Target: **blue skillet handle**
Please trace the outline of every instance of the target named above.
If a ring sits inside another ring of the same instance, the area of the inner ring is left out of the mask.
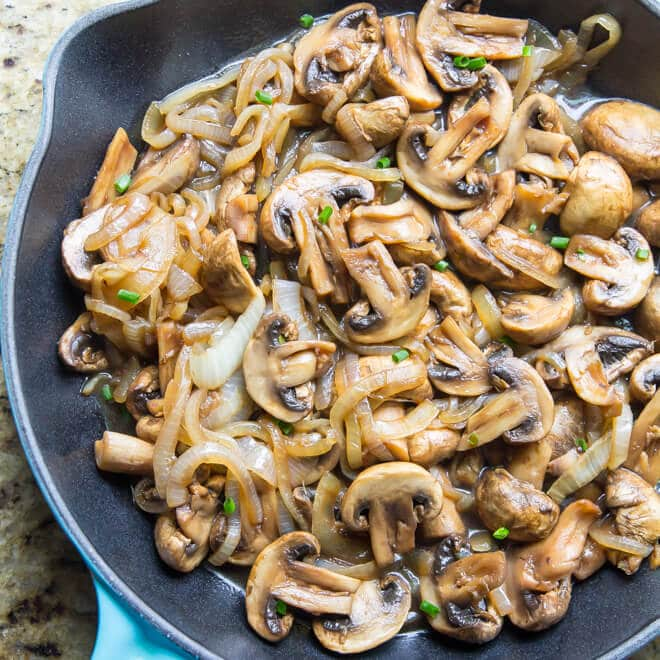
[[[98,606],[98,630],[91,660],[192,660],[192,656],[186,654],[145,622],[140,621],[128,611],[102,582],[95,578],[94,582]]]

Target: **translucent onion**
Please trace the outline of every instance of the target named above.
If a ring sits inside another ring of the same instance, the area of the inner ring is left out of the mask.
[[[488,596],[499,615],[503,617],[509,614],[514,610],[511,602],[507,595],[503,585],[502,585],[489,592]]]
[[[215,320],[209,320],[205,321],[195,321],[188,324],[183,328],[182,335],[183,340],[186,344],[191,345],[198,342],[208,341],[217,329],[219,325],[219,321]]]
[[[343,563],[322,557],[318,557],[315,561],[314,565],[334,572],[345,576],[363,580],[372,580],[381,578],[381,572],[375,561],[371,561],[354,564]]]
[[[513,268],[552,289],[557,289],[561,288],[561,281],[559,276],[548,273],[531,262],[502,246],[494,245],[489,247],[493,255],[507,265]]]
[[[289,513],[280,496],[278,495],[276,499],[277,505],[277,525],[280,536],[292,532],[296,530],[296,527],[292,517]]]
[[[393,440],[414,435],[426,429],[430,424],[438,415],[438,409],[430,400],[424,400],[403,417],[396,420],[382,421],[377,421],[373,423],[373,431],[381,441],[388,440]]]
[[[630,405],[624,404],[620,415],[612,419],[612,436],[611,449],[607,467],[611,470],[614,470],[623,464],[627,458],[634,419]]]
[[[200,284],[184,270],[173,264],[170,268],[167,281],[167,290],[170,297],[173,301],[184,301],[197,294],[203,290]]]
[[[131,320],[131,315],[127,312],[106,303],[101,300],[86,295],[84,299],[87,310],[94,313],[103,315],[117,320],[123,323]]]
[[[288,316],[292,321],[296,323],[300,340],[318,340],[318,335],[305,308],[302,292],[302,286],[297,282],[280,279],[276,279],[273,283],[273,308],[275,312]]]
[[[548,491],[548,495],[558,502],[562,502],[565,498],[590,482],[607,467],[611,442],[609,432],[600,438],[572,465],[554,482]]]
[[[459,404],[457,398],[453,397],[449,399],[450,403],[446,409],[441,409],[439,413],[438,418],[443,424],[452,425],[464,422],[475,413],[482,408],[489,398],[489,395],[485,394],[474,398],[466,398]],[[446,399],[433,402],[437,405],[444,403]]]
[[[315,169],[331,169],[365,178],[371,181],[380,182],[387,182],[396,181],[401,179],[401,171],[397,168],[379,168],[368,166],[364,162],[354,161],[345,161],[328,154],[313,152],[304,157],[300,165],[299,171],[304,172]]]
[[[81,388],[80,393],[84,396],[89,396],[98,392],[105,384],[109,384],[113,378],[109,373],[101,372],[93,375],[85,380]]]
[[[239,488],[237,480],[228,473],[225,485],[225,499],[231,498],[235,504],[235,510],[230,514],[225,516],[226,520],[225,535],[222,543],[218,549],[208,557],[208,561],[215,566],[221,566],[230,558],[240,543],[241,535],[240,505]]]
[[[525,96],[534,78],[534,74],[537,69],[537,64],[540,53],[538,49],[532,47],[532,52],[529,56],[523,57],[519,72],[519,76],[513,92],[513,97],[514,109],[517,107]]]
[[[260,422],[248,421],[238,421],[226,425],[223,429],[223,432],[233,437],[253,436],[265,442],[270,442],[270,435]]]
[[[597,14],[589,17],[581,22],[577,38],[578,49],[585,51],[581,62],[591,68],[594,66],[618,44],[622,34],[621,26],[617,20],[610,14]],[[608,34],[606,41],[591,49],[587,50],[591,42],[594,31],[597,25],[604,29]]]
[[[277,479],[272,450],[263,443],[256,440],[250,436],[240,437],[237,442],[243,460],[249,471],[257,475],[274,488],[277,484]]]
[[[194,383],[199,387],[214,389],[221,387],[238,368],[241,364],[246,347],[258,324],[265,308],[265,299],[262,293],[257,289],[254,297],[244,312],[236,321],[232,328],[222,340],[204,349],[193,351],[190,360],[191,373]]]
[[[165,123],[168,128],[178,134],[188,133],[198,138],[208,140],[225,145],[231,145],[233,141],[230,128],[207,121],[192,118],[186,111],[185,107],[178,107],[170,111],[165,118]]]
[[[149,210],[151,205],[149,198],[141,193],[129,193],[113,204],[105,214],[103,227],[96,232],[89,235],[85,241],[84,246],[85,251],[94,252],[116,239],[141,221]]]
[[[336,443],[336,435],[330,430],[326,433],[313,432],[303,433],[296,432],[294,435],[286,436],[285,441],[285,447],[288,454],[295,457],[311,457],[323,455],[329,451]]]
[[[138,359],[132,355],[123,367],[119,381],[113,389],[113,400],[119,403],[123,403],[126,401],[128,389],[137,376],[141,369]]]
[[[597,543],[601,546],[610,549],[641,557],[647,557],[653,550],[653,545],[642,543],[633,539],[616,534],[597,521],[589,530],[589,536]]]
[[[505,335],[501,322],[502,317],[501,312],[493,295],[483,284],[479,284],[473,290],[471,295],[474,306],[478,316],[491,339],[496,341]]]
[[[145,114],[142,124],[141,131],[141,136],[143,140],[153,148],[161,150],[166,148],[175,142],[178,136],[175,132],[166,127],[164,118],[157,104],[151,103]]]
[[[254,409],[254,405],[247,392],[243,372],[239,367],[218,391],[221,400],[204,419],[204,425],[212,430],[219,431],[230,422],[247,420]]]

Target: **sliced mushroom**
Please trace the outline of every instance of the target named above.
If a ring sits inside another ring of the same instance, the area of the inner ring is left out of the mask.
[[[607,153],[615,158],[623,167],[632,179],[643,179],[656,180],[660,175],[660,111],[647,105],[630,101],[611,101],[596,106],[581,120],[580,125],[585,141],[590,148]]]
[[[324,107],[323,120],[327,123],[332,123],[340,107],[349,100],[368,78],[372,64],[382,45],[380,23],[375,7],[367,3],[357,3],[344,8],[313,28],[297,43],[294,54],[295,86],[300,95]]]
[[[533,544],[519,546],[509,555],[506,583],[506,590],[514,609],[508,616],[514,625],[525,630],[543,630],[555,624],[566,614],[571,596],[571,574],[577,570],[586,544],[589,527],[600,515],[600,508],[590,500],[580,499],[568,505],[562,512],[557,523],[549,536]]]
[[[464,333],[469,336],[473,335],[472,322],[474,309],[470,292],[460,278],[448,269],[442,272],[433,269],[430,297],[433,302],[443,317],[452,317]]]
[[[624,467],[638,471],[650,484],[655,484],[660,478],[660,391],[656,391],[652,399],[648,402],[634,422],[630,438],[628,454]]]
[[[263,317],[247,347],[243,359],[243,370],[247,391],[256,404],[277,419],[290,423],[298,421],[307,415],[312,409],[314,391],[312,381],[326,370],[330,365],[329,355],[337,349],[333,343],[322,341],[297,341],[297,328],[286,316],[279,314],[271,314]]]
[[[579,154],[572,140],[563,132],[559,107],[552,98],[544,94],[536,93],[525,98],[514,114],[507,133],[498,149],[498,167],[504,170],[513,168],[517,171],[553,180],[566,181],[579,159]]]
[[[352,147],[357,160],[366,161],[374,155],[377,149],[386,145],[398,138],[401,133],[410,113],[409,104],[404,96],[392,96],[365,104],[359,103],[350,103],[342,107],[337,114],[335,125],[337,131]]]
[[[215,491],[195,482],[188,487],[190,495],[189,502],[176,508],[175,517],[180,531],[196,545],[200,547],[208,545],[211,528],[218,507],[219,495]]]
[[[149,150],[139,165],[133,176],[130,188],[130,192],[138,192],[148,195],[154,192],[168,194],[180,189],[195,175],[200,161],[200,148],[198,140],[190,135],[186,135],[165,150]]]
[[[532,236],[537,235],[536,232],[544,229],[545,222],[553,215],[559,215],[565,205],[568,195],[554,186],[546,179],[530,175],[530,181],[517,182],[515,187],[513,204],[503,221],[505,225],[522,232],[530,232]],[[535,225],[536,230],[532,231]]]
[[[515,478],[506,470],[502,468],[484,470],[480,475],[475,491],[475,503],[479,516],[488,529],[492,531],[505,526],[509,531],[509,538],[514,541],[525,542],[536,541],[547,537],[554,527],[559,516],[559,507],[550,497],[530,484]]]
[[[424,430],[407,439],[407,444],[410,461],[428,468],[442,461],[452,458],[455,453],[460,437],[460,432],[446,426],[436,419]],[[443,510],[447,503],[445,502]]]
[[[660,352],[649,357],[639,363],[632,372],[630,379],[630,394],[637,400],[641,402],[648,402],[655,395],[660,379]]]
[[[574,312],[575,307],[573,294],[570,288],[558,290],[550,297],[520,293],[503,298],[500,302],[502,313],[501,322],[506,334],[515,341],[527,345],[535,345],[544,344],[556,338],[568,327]]]
[[[606,554],[604,549],[589,537],[586,542],[577,568],[574,570],[573,575],[576,579],[582,581],[594,574],[603,566],[606,561]]]
[[[427,0],[419,15],[417,30],[417,45],[427,69],[439,83],[443,90],[452,92],[471,87],[476,83],[476,76],[473,72],[455,68],[452,56],[459,55],[474,57],[483,56],[490,60],[514,59],[521,56],[528,20],[511,19],[456,11],[451,11],[446,0]]]
[[[410,587],[404,579],[395,574],[390,574],[379,580],[364,581],[353,595],[350,615],[315,620],[312,627],[317,638],[325,648],[340,654],[361,653],[376,647],[392,638],[401,630],[410,609],[411,601]]]
[[[88,311],[79,316],[76,320],[63,334],[58,343],[58,353],[61,360],[66,366],[80,373],[92,373],[102,371],[109,367],[109,362],[103,349],[101,338],[91,331],[92,316]]]
[[[653,259],[648,243],[638,231],[629,227],[621,227],[609,241],[586,234],[573,235],[565,253],[564,260],[567,266],[589,279],[583,287],[583,300],[588,309],[600,314],[610,316],[623,314],[637,305],[647,293],[654,275]]]
[[[256,294],[256,286],[252,278],[242,262],[235,233],[230,228],[213,237],[210,242],[205,245],[200,279],[205,291],[214,303],[224,305],[231,313],[242,314]]]
[[[431,362],[428,371],[429,377],[436,388],[446,394],[464,396],[476,396],[488,392],[491,388],[487,359],[481,351],[461,329],[454,319],[448,315],[438,327],[429,334],[427,343],[435,360]]]
[[[635,319],[637,327],[643,336],[652,341],[660,342],[660,276],[655,276],[653,279],[646,295],[636,310]]]
[[[510,457],[507,466],[508,471],[516,478],[529,483],[536,488],[542,490],[547,468],[549,464],[552,451],[552,447],[546,439],[552,432],[551,428],[551,432],[545,437],[534,443],[529,443],[509,448]],[[493,445],[486,445],[487,448]]]
[[[569,196],[560,216],[560,228],[565,235],[583,234],[592,234],[607,240],[622,226],[632,210],[632,185],[628,176],[616,160],[600,152],[591,151],[584,154],[575,168],[570,174],[563,191]]]
[[[490,641],[499,634],[502,626],[502,619],[489,602],[488,596],[491,591],[504,583],[506,570],[506,561],[504,552],[487,552],[471,554],[469,545],[456,537],[450,537],[437,547],[435,560],[430,575],[421,577],[420,582],[420,594],[423,599],[439,607],[440,611],[435,615],[427,615],[429,624],[437,631],[450,637],[464,641],[479,644]]]
[[[632,471],[622,467],[608,473],[605,493],[607,506],[614,512],[614,533],[650,547],[657,543],[660,536],[660,496],[653,487],[641,477]],[[644,557],[616,551],[608,551],[608,559],[628,575],[635,573],[639,568]]]
[[[257,199],[255,195],[247,194],[255,180],[256,170],[254,163],[250,163],[223,180],[217,195],[214,219],[220,232],[231,228],[239,241],[249,243],[257,243],[257,226],[256,221]]]
[[[431,284],[431,272],[428,266],[420,264],[398,270],[387,250],[380,241],[372,241],[363,247],[344,251],[342,255],[350,276],[357,282],[366,298],[359,301],[348,310],[344,317],[344,325],[347,335],[352,341],[369,344],[385,342],[401,337],[413,331],[424,315],[428,307]]]
[[[174,513],[170,512],[159,516],[154,529],[154,538],[157,551],[161,559],[172,569],[186,573],[195,569],[204,559],[208,552],[208,544],[198,545],[183,533],[177,526]]]
[[[151,365],[140,371],[133,381],[129,386],[126,397],[126,408],[136,420],[138,420],[149,413],[147,406],[147,402],[161,397],[161,393],[158,378],[158,367]]]
[[[93,267],[101,261],[97,252],[87,252],[84,247],[88,237],[96,233],[103,227],[106,214],[110,206],[105,206],[87,215],[69,223],[65,229],[61,247],[62,264],[70,280],[77,286],[85,291],[90,291]]]
[[[491,382],[500,393],[469,418],[457,450],[462,451],[487,443],[501,436],[507,443],[514,444],[536,442],[546,435],[552,426],[554,412],[552,396],[537,371],[525,362],[517,358],[506,358],[493,361],[488,368]]]
[[[387,566],[393,562],[395,553],[403,554],[415,548],[415,533],[418,523],[434,518],[441,511],[443,494],[441,486],[426,469],[411,463],[391,462],[369,467],[361,472],[347,489],[341,504],[341,519],[351,531],[369,531],[374,558],[379,566]]]
[[[563,396],[555,400],[554,409],[554,420],[550,432],[543,438],[551,447],[550,460],[554,460],[574,449],[576,439],[585,438],[585,414],[584,403],[574,396]]]
[[[376,93],[383,97],[397,95],[403,96],[408,100],[411,111],[420,112],[434,109],[442,103],[443,97],[439,92],[428,80],[426,71],[415,46],[416,26],[416,17],[410,14],[402,16],[385,16],[382,21],[385,46],[377,55],[371,68],[371,82]]]
[[[636,228],[653,247],[660,248],[660,200],[656,200],[644,207],[638,217],[635,224]]]

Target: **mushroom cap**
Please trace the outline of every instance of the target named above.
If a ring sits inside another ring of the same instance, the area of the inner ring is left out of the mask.
[[[61,247],[62,264],[70,280],[77,286],[85,291],[90,291],[93,267],[100,262],[97,252],[87,252],[84,247],[87,238],[97,232],[103,227],[106,214],[111,206],[107,205],[87,215],[68,224],[64,231]]]
[[[615,159],[600,152],[591,151],[584,154],[569,176],[563,191],[569,195],[560,216],[560,227],[563,235],[584,234],[592,234],[605,239],[609,238],[622,226],[632,210],[632,185],[627,174]]]
[[[80,373],[94,373],[109,368],[109,362],[103,349],[101,339],[91,329],[92,315],[88,311],[79,316],[76,320],[61,336],[58,343],[58,353],[61,360],[66,366]]]
[[[655,200],[643,208],[638,217],[635,224],[636,228],[653,247],[660,248],[660,200]]]
[[[208,550],[208,544],[197,545],[178,528],[173,513],[169,512],[158,517],[154,530],[155,545],[160,558],[170,567],[175,570],[186,573],[195,569],[206,557]]]
[[[643,336],[652,341],[660,342],[660,276],[655,276],[652,281],[648,291],[646,295],[637,308],[635,316],[636,327]]]
[[[431,300],[443,317],[449,316],[453,318],[465,333],[472,333],[472,317],[474,309],[470,292],[464,283],[456,274],[449,270],[442,272],[433,269],[430,296]]]
[[[607,153],[615,158],[623,167],[632,179],[643,179],[654,180],[660,176],[660,111],[647,105],[630,101],[610,101],[597,106],[584,116],[580,123],[584,139],[590,148]]]
[[[394,637],[405,623],[411,604],[410,587],[404,579],[395,574],[390,574],[379,580],[364,581],[353,596],[350,616],[329,619],[325,618],[314,620],[313,625],[314,633],[323,646],[337,653],[360,653],[376,647]]]
[[[572,395],[565,395],[556,399],[554,405],[554,420],[551,429],[544,439],[551,447],[550,461],[556,459],[575,448],[575,438],[584,438],[585,422],[585,412],[582,400]]]
[[[660,382],[660,354],[657,353],[639,362],[632,372],[630,379],[630,394],[637,400],[641,402],[648,402],[654,395]]]
[[[480,475],[475,492],[475,501],[478,515],[491,532],[505,526],[509,531],[509,538],[514,541],[524,542],[535,541],[546,537],[555,525],[559,515],[559,507],[549,496],[525,482],[515,478],[506,470],[502,468],[484,470]]]

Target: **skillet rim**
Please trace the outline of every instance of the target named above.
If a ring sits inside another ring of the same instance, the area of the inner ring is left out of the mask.
[[[55,87],[65,52],[72,41],[85,30],[106,19],[159,3],[160,0],[128,0],[91,11],[78,19],[60,36],[47,59],[43,76],[43,99],[39,131],[16,193],[8,220],[4,247],[0,285],[1,332],[0,337],[2,363],[10,406],[19,439],[32,473],[56,520],[76,548],[96,579],[101,581],[121,603],[128,606],[131,614],[151,625],[168,639],[196,657],[221,660],[221,656],[212,653],[152,609],[118,576],[110,565],[104,561],[78,525],[74,514],[65,503],[52,479],[29,419],[18,368],[14,326],[15,272],[28,205],[51,140],[54,118]],[[601,656],[599,660],[617,660],[626,658],[660,634],[660,617]],[[648,10],[660,21],[660,0],[634,0]]]

